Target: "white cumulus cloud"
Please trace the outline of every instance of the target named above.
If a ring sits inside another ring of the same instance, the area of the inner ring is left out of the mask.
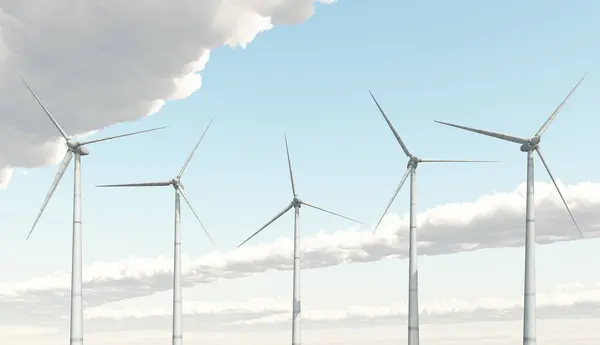
[[[0,123],[0,187],[6,187],[14,168],[31,168],[54,163],[60,159],[63,146],[56,131],[20,82],[19,75],[25,77],[68,134],[75,135],[98,130],[114,124],[138,119],[158,111],[165,101],[186,98],[203,85],[200,73],[207,64],[211,50],[224,45],[246,47],[259,33],[272,29],[274,25],[293,25],[304,21],[313,15],[315,2],[328,3],[332,1],[300,0],[203,0],[199,1],[177,0],[149,0],[138,2],[111,0],[70,1],[66,0],[0,0]]]

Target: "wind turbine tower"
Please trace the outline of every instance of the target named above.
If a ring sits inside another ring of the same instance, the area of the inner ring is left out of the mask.
[[[166,128],[162,127],[103,138],[83,141],[75,141],[65,132],[27,83],[22,79],[25,85],[54,125],[66,142],[67,150],[52,184],[38,213],[27,237],[29,239],[54,192],[61,180],[73,157],[75,155],[74,176],[74,189],[72,251],[71,290],[70,333],[70,345],[83,345],[83,311],[82,288],[82,230],[81,207],[81,157],[89,155],[86,145]]]
[[[174,188],[175,194],[175,211],[174,234],[174,258],[173,281],[173,310],[172,345],[182,345],[183,341],[182,330],[182,297],[181,274],[181,247],[180,224],[180,195],[187,204],[214,247],[216,248],[215,243],[206,228],[201,221],[198,215],[192,206],[185,192],[181,178],[193,156],[214,120],[211,120],[204,131],[179,172],[172,180],[164,181],[123,184],[101,185],[96,187],[161,187],[170,186]]]
[[[535,228],[534,185],[534,166],[533,162],[534,152],[536,152],[545,168],[566,208],[581,237],[583,236],[568,205],[559,188],[550,169],[541,152],[540,145],[542,136],[564,106],[567,101],[584,79],[584,75],[566,97],[554,111],[532,138],[524,138],[478,129],[463,126],[439,121],[435,122],[445,125],[515,143],[520,145],[520,151],[527,153],[527,172],[526,183],[527,187],[526,202],[525,243],[525,267],[524,290],[523,345],[536,345],[536,297],[535,274]]]
[[[397,187],[385,210],[380,218],[373,231],[376,231],[398,194],[409,175],[410,177],[410,207],[409,230],[409,287],[408,310],[408,345],[419,345],[419,323],[418,292],[417,236],[416,229],[417,225],[416,218],[416,172],[417,168],[420,163],[447,163],[480,162],[493,162],[491,161],[457,160],[442,160],[422,159],[414,155],[410,152],[391,122],[377,101],[372,92],[369,93],[389,127],[408,159],[407,168],[405,173]]]
[[[362,224],[361,222],[337,213],[316,206],[303,201],[298,198],[296,192],[288,146],[287,137],[284,137],[286,149],[291,187],[293,196],[292,200],[285,208],[253,234],[241,243],[238,247],[239,248],[266,228],[286,213],[292,208],[294,208],[294,228],[293,251],[293,295],[292,328],[292,345],[301,345],[300,318],[301,314],[300,291],[300,274],[299,231],[300,209],[302,205],[315,209],[346,219]]]

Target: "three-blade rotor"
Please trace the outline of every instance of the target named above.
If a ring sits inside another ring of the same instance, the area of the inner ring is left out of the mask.
[[[286,213],[291,209],[295,207],[299,208],[303,205],[332,215],[362,224],[362,222],[340,214],[305,202],[301,200],[297,197],[291,162],[289,151],[289,148],[286,135],[284,135],[286,150],[290,180],[293,197],[292,201],[281,211],[277,215],[267,222],[264,225],[238,245],[238,249],[240,247],[257,235],[274,222]]]
[[[404,152],[409,159],[405,173],[393,194],[384,211],[373,230],[374,233],[378,228],[401,189],[411,172],[416,170],[419,163],[473,163],[494,162],[498,161],[476,160],[451,160],[429,159],[421,159],[411,154],[406,145],[395,128],[375,97],[371,91],[369,91],[372,98],[391,131]]]
[[[495,132],[448,123],[449,122],[436,121],[434,122],[472,132],[495,138],[516,143],[521,144],[521,151],[526,152],[536,151],[543,164],[545,169],[548,174],[564,205],[567,210],[572,221],[581,237],[584,237],[555,179],[550,169],[541,152],[540,147],[541,138],[552,122],[553,122],[568,100],[585,78],[587,74],[586,73],[571,90],[565,98],[553,112],[532,138],[527,139]]]
[[[208,130],[214,121],[214,116],[210,121],[183,165],[176,177],[169,181],[146,182],[140,183],[116,184],[102,185],[98,185],[95,187],[155,187],[172,186],[182,197],[192,212],[208,238],[216,250],[217,247],[212,237],[193,207],[184,189],[181,179],[186,169],[194,155],[200,144],[203,140]]]
[[[42,109],[54,125],[63,138],[65,139],[67,147],[67,151],[61,163],[53,181],[41,207],[29,232],[26,239],[29,239],[41,217],[48,203],[60,182],[71,161],[74,154],[85,155],[89,154],[88,150],[83,145],[96,143],[134,135],[158,130],[166,128],[169,126],[150,129],[102,138],[83,141],[74,141],[62,128],[43,103],[32,89],[22,77],[22,81]]]

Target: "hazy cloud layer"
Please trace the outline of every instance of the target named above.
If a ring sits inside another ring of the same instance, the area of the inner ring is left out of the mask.
[[[499,345],[518,344],[522,339],[522,321],[502,321],[494,322],[436,324],[421,324],[421,341],[430,345]],[[362,327],[342,327],[322,329],[313,329],[309,327],[302,327],[302,343],[308,345],[395,345],[406,341],[406,329],[405,325],[392,324],[384,326]],[[597,327],[600,319],[542,319],[537,322],[538,343],[548,345],[596,345],[600,343],[600,334]],[[205,331],[196,329],[195,325],[188,325],[184,330],[184,342],[194,344],[219,345],[246,345],[249,338],[263,345],[278,345],[289,341],[291,330],[268,330],[257,327],[253,331],[227,332],[216,330]],[[171,341],[170,329],[149,329],[142,331],[114,331],[108,332],[90,331],[89,326],[86,330],[85,344],[90,345],[162,345]],[[10,345],[63,345],[68,334],[68,329],[52,335],[36,336],[9,336],[5,338]]]
[[[66,0],[0,0],[0,123],[0,188],[7,185],[14,167],[30,168],[57,162],[64,148],[58,134],[19,80],[19,75],[25,77],[66,131],[72,135],[84,133],[122,122],[135,120],[157,111],[166,101],[186,98],[200,87],[202,80],[198,72],[203,70],[209,58],[210,50],[224,45],[245,47],[258,34],[280,24],[293,25],[304,21],[314,14],[314,2],[332,3],[326,0],[208,0],[197,1],[177,0],[146,0],[142,2],[111,0],[70,1]]]
[[[478,249],[521,246],[524,241],[524,200],[521,186],[513,192],[482,196],[474,202],[443,205],[418,214],[420,253],[428,255],[447,254]],[[370,229],[340,231],[329,234],[322,233],[303,240],[301,244],[303,267],[307,269],[359,262],[372,262],[390,258],[404,258],[407,253],[407,217],[389,216],[376,236],[372,235]],[[97,263],[84,269],[84,299],[88,309],[109,303],[172,289],[171,260],[166,258],[148,259],[139,258],[109,263]],[[221,279],[232,279],[272,270],[289,270],[292,266],[292,244],[290,239],[282,238],[272,243],[244,248],[223,253],[215,252],[196,259],[185,259],[183,267],[183,286],[188,287]],[[14,312],[25,312],[33,319],[40,321],[69,309],[69,293],[70,275],[65,272],[58,272],[52,275],[15,283],[0,284],[0,310]],[[551,186],[540,182],[536,185],[537,197],[537,215],[538,242],[547,243],[577,239],[578,234]],[[600,233],[600,217],[597,212],[600,202],[600,183],[582,183],[562,188],[573,211],[588,238],[597,237]]]
[[[277,299],[263,298],[240,302],[210,301],[212,302],[185,301],[183,310],[186,327],[204,331],[228,330],[251,331],[256,328],[275,330],[288,328],[291,320],[291,306],[288,299]],[[151,302],[146,298],[136,298],[85,309],[86,328],[96,332],[133,331],[137,330],[169,328],[172,311],[170,298],[164,298]],[[493,297],[476,300],[443,300],[422,304],[420,311],[422,323],[452,323],[518,320],[522,318],[522,298],[511,300]],[[305,307],[302,316],[303,325],[312,329],[327,328],[334,328],[346,325],[354,327],[370,327],[391,324],[402,324],[406,322],[407,305],[403,303],[381,305],[352,305],[339,309],[326,308],[315,306]],[[600,283],[590,285],[570,284],[551,291],[538,293],[538,319],[554,319],[593,318],[600,315]],[[23,325],[32,323],[30,318],[23,314],[7,314],[0,318],[0,324],[7,325],[17,326],[3,331],[19,335],[28,332]],[[45,326],[36,331],[50,334],[53,330],[66,328],[69,320],[57,318],[55,314],[36,318],[37,324]],[[31,315],[37,312],[28,311]]]
[[[185,303],[183,312],[188,323],[211,329],[215,327],[233,327],[250,329],[256,325],[282,327],[288,327],[291,321],[291,305],[288,299],[267,299],[263,298],[242,302],[200,302],[190,301]],[[522,318],[522,298],[512,300],[490,297],[472,301],[454,300],[436,301],[424,304],[419,308],[423,323],[493,321],[518,319]],[[303,308],[303,324],[308,325],[312,328],[325,327],[334,327],[344,324],[371,326],[390,322],[405,323],[407,307],[406,303],[397,303],[376,306],[362,305],[350,305],[343,309]],[[538,318],[585,318],[600,315],[600,283],[592,285],[570,284],[548,292],[538,292]],[[170,301],[165,298],[163,304],[149,305],[144,298],[136,298],[88,309],[85,314],[87,319],[99,325],[104,323],[113,325],[126,324],[129,330],[136,320],[139,327],[146,327],[156,321],[156,326],[150,328],[170,325],[164,320],[172,317],[172,307]]]

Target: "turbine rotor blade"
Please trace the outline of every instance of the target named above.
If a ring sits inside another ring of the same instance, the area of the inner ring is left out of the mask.
[[[348,220],[353,221],[360,224],[364,224],[364,223],[349,217],[330,211],[326,209],[322,208],[316,206],[305,202],[300,202],[304,205],[315,209],[318,210],[334,215]]]
[[[574,224],[582,239],[583,238],[584,238],[583,234],[580,229],[562,193],[555,179],[552,174],[548,165],[543,157],[543,156],[539,147],[537,147],[536,150],[545,168],[555,187]]]
[[[285,209],[280,212],[273,218],[265,224],[258,230],[249,237],[243,241],[240,245],[236,246],[239,248],[251,239],[257,235],[267,227],[278,219],[282,216],[294,206],[291,202]]]
[[[499,161],[479,160],[444,160],[420,159],[419,162],[422,163],[478,163],[497,162],[501,162]]]
[[[375,227],[373,231],[373,233],[376,231],[382,221],[384,217],[387,213],[393,202],[397,196],[402,187],[409,175],[409,174],[413,168],[414,167],[408,167],[406,171],[395,191],[386,208]]]
[[[163,182],[150,182],[140,183],[120,184],[114,184],[100,185],[96,185],[96,187],[104,188],[105,187],[151,187],[164,186],[168,186],[172,184],[172,182],[170,181],[167,181]]]
[[[449,126],[480,134],[511,142],[522,144],[529,142],[529,140],[522,138],[489,131],[458,125],[440,121],[434,120],[434,122],[448,126]]]
[[[33,225],[30,230],[26,239],[29,239],[49,201],[62,178],[72,159],[73,154],[69,149],[64,157],[52,183],[50,188],[36,217]]]
[[[285,143],[287,156],[288,165],[290,178],[291,186],[294,197],[296,197],[297,196],[295,188],[295,186],[292,169],[291,162],[288,145],[287,136],[284,134]]]
[[[562,109],[568,100],[578,87],[585,78],[587,75],[586,73],[579,81],[569,93],[566,97],[559,105],[550,116],[546,121],[540,128],[536,134],[535,136],[539,137],[542,136],[549,126],[554,120]]]
[[[24,84],[33,96],[37,102],[48,116],[62,136],[67,141],[71,139],[61,127],[58,123],[50,113],[42,102],[31,88],[23,78],[21,76],[21,79]]]
[[[161,127],[150,129],[143,130],[124,134],[113,136],[96,139],[79,142],[79,145],[85,145],[99,142],[106,141],[119,138],[135,135],[143,133],[150,132],[167,128],[170,126],[164,126],[162,127]]]
[[[402,140],[400,136],[385,113],[381,107],[371,91],[369,89],[369,92],[372,98],[376,104],[380,112],[383,116],[389,127],[392,132],[400,145],[405,154],[409,157],[412,157],[412,155],[409,151],[407,147]]]
[[[199,217],[194,209],[191,204],[183,188],[178,188],[178,190],[185,201],[196,218],[198,222],[199,222],[205,233],[213,245],[215,249],[218,249],[213,239],[204,225],[201,221]]]
[[[181,178],[184,172],[192,158],[196,151],[206,134],[212,123],[214,119],[214,117],[213,117],[208,124],[195,146],[188,157],[182,168],[177,176],[177,178]]]

